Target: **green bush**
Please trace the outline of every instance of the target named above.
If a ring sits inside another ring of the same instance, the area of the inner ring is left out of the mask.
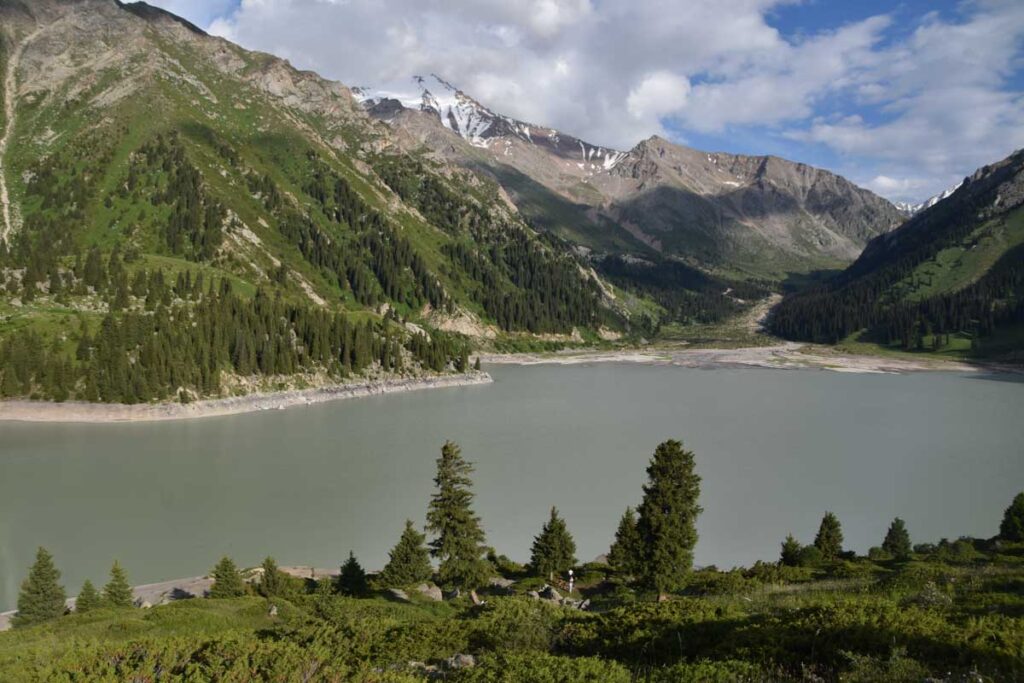
[[[572,658],[533,653],[529,654],[503,653],[499,654],[489,654],[481,658],[476,667],[462,670],[451,679],[459,683],[631,683],[633,679],[629,671],[619,664],[596,658]]]

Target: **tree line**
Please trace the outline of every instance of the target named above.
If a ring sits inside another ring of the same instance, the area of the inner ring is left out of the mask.
[[[181,274],[173,287],[169,287],[160,273],[136,277],[137,293],[154,309],[110,312],[94,327],[83,318],[73,356],[59,339],[49,340],[31,329],[14,332],[0,341],[0,397],[30,396],[59,400],[74,398],[91,401],[133,403],[174,398],[185,401],[219,393],[223,371],[242,376],[274,376],[321,372],[334,379],[357,375],[371,366],[390,373],[422,366],[438,372],[449,367],[464,370],[468,368],[468,346],[463,339],[437,331],[427,335],[407,333],[389,319],[355,322],[344,314],[289,302],[260,288],[251,299],[235,294],[229,279],[211,280],[205,288],[202,279]]]
[[[635,509],[627,508],[618,525],[606,560],[623,581],[653,591],[659,602],[687,587],[693,568],[693,551],[698,539],[696,520],[703,510],[699,504],[701,477],[695,472],[695,456],[676,439],[658,445],[648,465],[641,504]],[[457,443],[445,442],[436,463],[435,490],[428,504],[424,534],[408,519],[383,569],[376,578],[377,585],[400,589],[433,580],[445,588],[471,592],[486,585],[499,566],[511,562],[488,548],[481,521],[474,511],[472,484],[473,465],[464,459]],[[51,620],[65,613],[66,594],[50,552],[39,547],[35,561],[21,587],[14,624],[20,627]],[[577,566],[575,542],[558,510],[554,506],[532,545],[527,572],[550,582]],[[240,597],[253,590],[264,597],[287,597],[294,589],[293,581],[268,556],[257,573],[259,580],[250,586],[231,558],[225,556],[213,567],[209,598]],[[782,543],[778,566],[813,566],[854,556],[843,548],[842,526],[834,513],[826,511],[812,545],[802,546],[790,533]],[[82,612],[101,607],[132,607],[132,593],[123,568],[115,561],[108,583],[100,594],[87,579],[77,597],[76,611]],[[904,520],[894,519],[880,545],[869,550],[869,559],[907,561],[913,552],[932,552],[938,549],[930,544],[912,545]],[[370,586],[366,572],[351,551],[333,582],[319,582],[315,590],[352,596],[364,594]],[[997,538],[1004,541],[1024,543],[1024,492],[1020,492],[1005,510]],[[957,545],[943,540],[938,548],[957,553]]]

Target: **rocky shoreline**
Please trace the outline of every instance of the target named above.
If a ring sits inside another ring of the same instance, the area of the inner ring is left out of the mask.
[[[252,394],[243,396],[196,401],[186,404],[168,402],[136,405],[77,402],[72,401],[60,403],[46,401],[14,400],[0,401],[0,421],[87,423],[136,422],[175,420],[222,416],[279,409],[345,399],[440,388],[473,386],[491,383],[492,379],[486,372],[471,372],[454,375],[442,375],[417,378],[401,378],[332,385],[307,389]]]

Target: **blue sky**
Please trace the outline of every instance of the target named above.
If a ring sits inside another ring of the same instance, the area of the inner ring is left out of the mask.
[[[1024,3],[1019,0],[920,1],[716,0],[458,0],[152,0],[199,25],[249,48],[271,52],[345,83],[395,92],[411,91],[411,75],[436,72],[497,111],[572,133],[595,143],[626,149],[653,133],[702,149],[752,154],[773,154],[831,169],[895,201],[919,201],[958,182],[965,175],[1024,146]]]

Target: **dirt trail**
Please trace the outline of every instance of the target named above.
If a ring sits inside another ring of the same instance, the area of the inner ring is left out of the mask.
[[[782,299],[782,295],[777,293],[759,302],[749,310],[745,318],[744,325],[747,331],[751,334],[758,334],[766,332],[766,324],[771,311]]]
[[[5,122],[2,138],[0,138],[0,209],[2,207],[3,223],[0,227],[0,241],[6,242],[13,230],[11,204],[8,190],[5,161],[8,142],[14,131],[16,115],[17,77],[17,71],[24,48],[42,31],[41,27],[19,42],[11,53],[7,62],[4,83],[4,104]]]

